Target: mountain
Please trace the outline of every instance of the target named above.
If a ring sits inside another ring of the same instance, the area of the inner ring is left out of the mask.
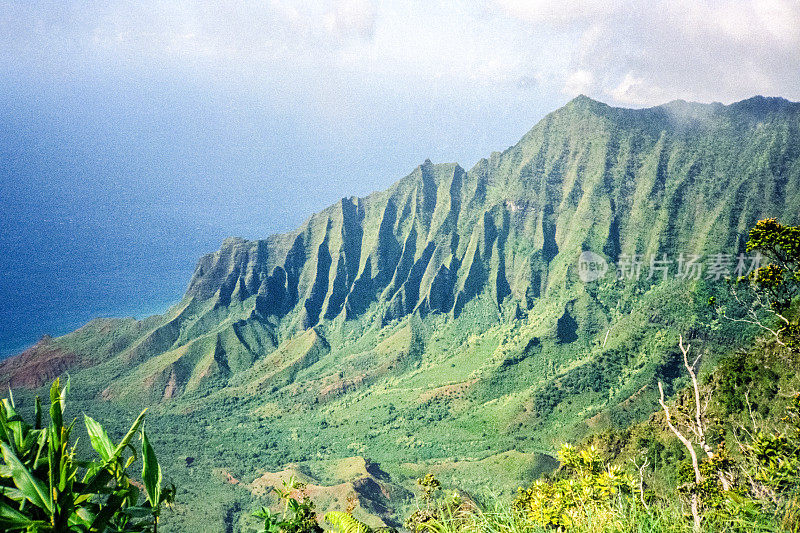
[[[515,145],[478,162],[468,172],[457,164],[423,163],[389,189],[363,198],[348,197],[310,218],[296,231],[256,241],[228,238],[218,251],[200,259],[182,301],[165,314],[143,320],[103,318],[59,339],[46,338],[25,353],[0,363],[3,384],[35,389],[67,369],[86,409],[119,414],[150,405],[155,423],[164,430],[158,445],[178,453],[171,470],[179,481],[209,482],[230,524],[243,520],[253,495],[241,488],[292,463],[312,472],[326,462],[365,455],[401,486],[426,468],[439,468],[479,493],[486,480],[472,479],[470,471],[514,470],[513,487],[553,464],[545,454],[567,437],[640,419],[654,408],[653,382],[677,377],[675,340],[679,332],[704,338],[709,356],[736,344],[726,327],[708,328],[707,298],[714,279],[677,279],[678,262],[694,254],[706,261],[743,254],[748,229],[765,216],[796,224],[800,215],[800,105],[778,98],[757,97],[730,105],[676,102],[641,110],[615,108],[582,96],[544,118]],[[669,261],[670,275],[616,280],[612,270],[639,255],[645,272],[651,258]],[[582,283],[578,259],[585,250],[593,252],[613,268],[604,279]],[[198,504],[176,511],[187,520],[213,520],[214,513],[198,514]],[[242,484],[210,481],[220,468]],[[202,490],[190,486],[191,501],[203,501]],[[334,475],[322,473],[313,479],[343,482]]]

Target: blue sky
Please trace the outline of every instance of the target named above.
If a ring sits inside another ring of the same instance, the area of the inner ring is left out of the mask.
[[[730,102],[760,94],[800,99],[800,3],[795,0],[699,0],[605,1],[477,0],[473,2],[348,0],[223,2],[61,2],[0,1],[0,292],[6,300],[4,316],[30,314],[25,302],[37,302],[39,312],[57,316],[68,301],[106,302],[86,305],[74,320],[136,307],[134,302],[178,297],[199,254],[213,250],[227,234],[255,238],[297,227],[307,216],[344,196],[363,195],[387,187],[426,159],[472,166],[478,159],[513,144],[544,115],[582,92],[613,105],[643,107],[677,99]],[[106,278],[145,278],[160,287],[149,292],[131,281],[116,300],[79,276],[80,272],[100,273]],[[65,295],[57,306],[42,294],[59,290]],[[5,333],[7,339],[20,333],[29,322]]]

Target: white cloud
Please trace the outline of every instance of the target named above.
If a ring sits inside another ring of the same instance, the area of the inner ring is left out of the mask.
[[[652,105],[654,102],[663,103],[671,99],[669,93],[660,87],[649,82],[643,77],[637,77],[632,72],[628,72],[620,83],[612,89],[605,93],[613,97],[615,101],[623,105],[640,106]]]
[[[800,47],[800,2],[793,0],[719,0],[715,1],[703,0],[676,0],[671,2],[661,1],[660,11],[665,14],[665,18],[678,31],[689,37],[704,39],[720,40],[757,46],[772,46],[782,48],[786,46]]]
[[[267,0],[257,3],[235,4],[179,0],[168,3],[136,4],[111,2],[87,9],[78,4],[63,3],[57,11],[19,3],[0,13],[0,65],[54,65],[63,70],[79,70],[102,60],[121,70],[131,65],[143,68],[188,65],[202,75],[247,75],[284,80],[303,91],[328,91],[327,85],[363,80],[386,91],[385,98],[441,98],[460,99],[465,107],[474,104],[475,94],[530,91],[554,101],[580,93],[624,105],[654,105],[673,99],[731,101],[763,92],[800,100],[800,0],[655,0],[645,3],[628,0],[484,0],[480,2],[405,0]],[[344,88],[318,100],[326,105],[342,95]]]
[[[677,98],[705,101],[732,101],[758,94],[772,94],[800,100],[800,84],[796,74],[800,69],[800,0],[655,0],[645,3],[569,0],[559,3],[536,0],[493,0],[499,12],[515,19],[537,34],[549,26],[554,33],[571,36],[574,46],[560,50],[565,59],[560,71],[549,74],[567,80],[561,90],[565,93],[588,92],[589,96],[614,99],[611,103],[639,106],[655,105]],[[586,71],[594,74],[593,80],[586,77]]]
[[[594,77],[592,73],[586,70],[578,70],[569,74],[564,85],[563,92],[570,96],[576,96],[580,94],[591,94],[593,91],[594,81]]]
[[[371,39],[374,33],[376,20],[376,8],[370,0],[338,0],[324,16],[324,25],[330,34],[339,38],[358,37],[364,39]]]
[[[559,1],[547,0],[497,0],[497,4],[510,15],[529,22],[536,23],[569,24],[607,16],[623,8],[622,2],[610,0],[563,0]]]
[[[7,39],[22,38],[16,50],[26,45],[35,50],[45,40],[60,44],[67,55],[90,60],[93,53],[107,54],[110,59],[151,61],[178,58],[184,60],[207,59],[228,63],[235,61],[248,65],[316,50],[327,53],[361,42],[369,42],[373,37],[377,13],[373,0],[304,0],[300,1],[278,0],[240,4],[203,2],[198,0],[185,0],[151,5],[110,3],[89,10],[67,4],[60,18],[50,17],[45,18],[34,6],[9,14]],[[55,55],[51,59],[55,61],[62,59]],[[0,17],[0,30],[5,21]]]

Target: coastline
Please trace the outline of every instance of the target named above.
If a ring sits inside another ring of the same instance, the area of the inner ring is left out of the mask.
[[[140,306],[123,306],[117,311],[109,312],[105,309],[98,309],[94,312],[90,313],[75,311],[68,321],[57,324],[52,323],[46,324],[41,327],[8,339],[0,339],[0,361],[21,353],[35,345],[44,336],[60,337],[76,330],[92,320],[100,318],[124,318],[131,317],[140,320],[150,316],[163,314],[171,307],[181,300],[179,295],[178,297],[151,303]],[[42,331],[45,327],[50,331]]]

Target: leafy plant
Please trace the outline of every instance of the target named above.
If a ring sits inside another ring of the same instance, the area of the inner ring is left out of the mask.
[[[444,498],[436,498],[437,494],[441,488],[441,484],[431,472],[416,480],[421,490],[420,499],[424,504],[424,508],[417,504],[417,508],[405,521],[403,526],[415,532],[427,530],[434,532],[440,532],[446,529],[454,523],[458,522],[457,516],[462,507],[463,502],[457,491]]]
[[[324,519],[332,526],[335,533],[372,533],[372,529],[370,527],[356,519],[351,514],[341,511],[331,511],[325,515]]]
[[[746,247],[747,252],[755,251],[758,255],[757,268],[742,276],[733,284],[731,292],[738,305],[744,309],[745,314],[741,316],[729,314],[725,306],[717,303],[716,298],[712,298],[709,303],[716,308],[721,316],[731,321],[751,324],[770,334],[778,344],[793,349],[800,349],[800,324],[794,302],[800,294],[800,226],[791,226],[783,225],[773,218],[759,221],[750,231]],[[766,264],[760,265],[762,259],[766,259]],[[739,288],[744,285],[744,291]]]
[[[314,503],[304,491],[304,484],[295,480],[293,476],[282,482],[283,489],[275,488],[272,489],[284,503],[283,514],[275,513],[265,507],[254,513],[255,517],[264,519],[264,533],[322,533],[323,529],[319,526],[314,509]],[[300,491],[300,500],[296,499],[297,491]]]
[[[173,502],[174,488],[162,488],[161,470],[143,428],[145,411],[141,413],[119,443],[114,444],[103,427],[89,416],[85,416],[85,424],[92,445],[100,460],[82,460],[77,457],[75,446],[69,441],[76,421],[65,426],[63,416],[70,382],[61,389],[60,379],[56,379],[50,389],[49,424],[44,428],[41,401],[36,399],[33,425],[27,423],[16,410],[13,396],[3,400],[0,409],[0,449],[3,455],[0,470],[0,526],[5,531],[66,532],[129,532],[156,531],[162,504]],[[129,477],[128,470],[138,457],[131,443],[138,432],[142,439],[143,477],[148,502],[138,505],[140,490]]]
[[[570,527],[590,516],[597,518],[605,514],[613,514],[613,507],[618,496],[624,496],[631,504],[637,501],[633,496],[636,486],[633,478],[619,467],[605,464],[594,447],[579,450],[566,443],[559,452],[559,457],[562,463],[563,478],[555,480],[539,479],[526,489],[520,488],[513,507],[531,522],[539,526],[550,527]]]

